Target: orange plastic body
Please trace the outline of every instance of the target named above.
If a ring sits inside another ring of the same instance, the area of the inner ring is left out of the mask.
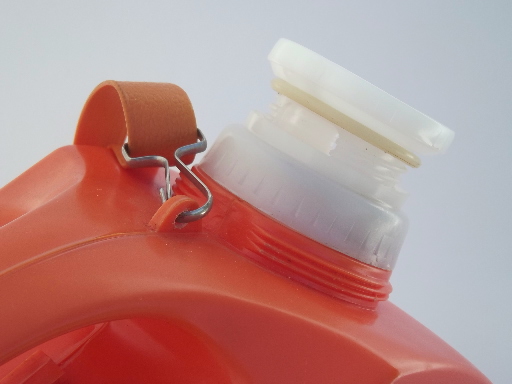
[[[457,352],[386,299],[389,293],[388,272],[354,262],[277,224],[202,175],[215,196],[215,208],[201,221],[179,229],[165,221],[166,214],[172,216],[174,207],[164,212],[157,189],[162,186],[162,173],[149,169],[127,170],[120,167],[111,149],[77,144],[57,150],[0,191],[0,383],[358,383],[488,383],[487,379]],[[195,198],[195,192],[181,181],[175,191]],[[315,255],[323,254],[321,262]]]

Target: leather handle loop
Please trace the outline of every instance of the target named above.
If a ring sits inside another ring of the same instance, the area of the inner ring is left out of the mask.
[[[181,147],[196,142],[197,138],[197,128],[194,112],[190,101],[186,93],[176,85],[168,83],[128,82],[120,82],[109,80],[98,85],[93,91],[86,102],[80,117],[75,135],[74,144],[79,145],[89,145],[107,147],[122,147],[128,135],[128,146],[131,157],[150,156],[156,155],[165,157],[171,166],[175,165],[174,152]],[[187,164],[191,163],[194,158],[193,154],[181,159]]]

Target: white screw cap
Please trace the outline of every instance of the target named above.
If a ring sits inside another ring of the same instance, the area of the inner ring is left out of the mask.
[[[358,122],[381,136],[393,142],[411,152],[418,155],[442,153],[448,148],[454,137],[453,131],[347,70],[316,53],[298,44],[286,39],[280,39],[270,53],[268,58],[271,63],[273,71],[276,76]]]

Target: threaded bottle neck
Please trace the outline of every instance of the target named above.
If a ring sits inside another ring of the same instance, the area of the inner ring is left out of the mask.
[[[228,126],[216,141],[200,164],[201,169],[218,183],[237,196],[281,223],[305,236],[364,263],[387,270],[392,270],[404,240],[407,229],[406,219],[397,208],[396,183],[387,186],[385,182],[364,174],[354,166],[350,167],[350,161],[357,161],[341,151],[339,156],[346,158],[348,164],[340,163],[332,156],[311,145],[306,138],[302,140],[289,132],[293,128],[286,124],[280,111],[275,111],[269,117],[257,112],[252,113],[246,126]],[[326,122],[311,117],[310,121],[319,131]],[[376,171],[386,167],[376,165]],[[385,197],[391,195],[394,200]],[[307,115],[307,110],[301,112]]]

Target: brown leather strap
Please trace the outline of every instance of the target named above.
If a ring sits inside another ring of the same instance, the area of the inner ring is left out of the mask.
[[[98,85],[90,95],[82,111],[75,136],[74,144],[110,147],[122,146],[128,134],[128,145],[130,157],[159,155],[168,159],[170,165],[175,165],[174,154],[175,150],[182,146],[196,142],[197,136],[197,129],[194,112],[187,94],[179,87],[173,84],[165,83],[133,82],[120,82],[108,80]],[[190,155],[183,159],[186,164],[193,162],[194,155]]]

